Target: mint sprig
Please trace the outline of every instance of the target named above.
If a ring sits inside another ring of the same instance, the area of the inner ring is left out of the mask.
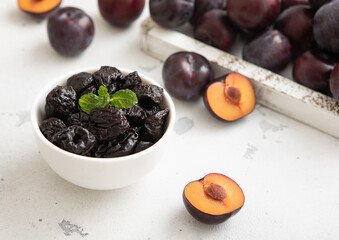
[[[115,107],[122,108],[129,108],[133,107],[137,102],[138,104],[138,100],[135,93],[132,91],[128,89],[122,89],[124,90],[120,90],[113,94],[112,98],[110,100],[111,105]]]
[[[109,106],[110,105],[115,106],[113,107],[123,108],[127,109],[132,107],[139,102],[138,101],[136,94],[132,91],[128,89],[126,89],[120,90],[113,94],[111,99],[110,97],[107,88],[101,85],[98,91],[98,95],[92,94],[94,93],[89,93],[82,96],[79,100],[79,104],[81,108],[85,113],[90,114],[91,111],[96,108],[104,108]]]

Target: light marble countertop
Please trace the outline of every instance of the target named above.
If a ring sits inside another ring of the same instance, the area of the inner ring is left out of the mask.
[[[177,116],[175,129],[168,143],[169,151],[151,173],[139,182],[123,189],[110,191],[96,191],[84,189],[71,184],[57,176],[44,162],[34,141],[29,116],[31,105],[36,95],[47,82],[56,76],[73,69],[95,65],[109,65],[137,70],[162,83],[161,72],[163,63],[148,56],[139,50],[139,25],[148,15],[147,5],[143,14],[129,29],[119,30],[106,23],[99,14],[96,0],[64,0],[61,6],[78,6],[93,18],[96,30],[94,41],[84,53],[74,58],[65,58],[56,53],[48,43],[45,20],[38,20],[19,11],[15,1],[1,2],[0,15],[1,37],[0,46],[1,60],[0,83],[0,126],[1,130],[0,147],[0,240],[42,239],[82,239],[86,240],[121,239],[155,240],[164,239],[214,239],[237,239],[241,240],[256,239],[296,239],[300,240],[339,239],[339,140],[259,105],[251,115],[235,123],[226,123],[216,120],[207,112],[201,100],[195,103],[187,103],[176,100]],[[211,172],[220,172],[234,179],[243,189],[246,199],[243,209],[226,223],[214,226],[200,224],[187,213],[182,201],[182,190],[188,182],[198,179]]]

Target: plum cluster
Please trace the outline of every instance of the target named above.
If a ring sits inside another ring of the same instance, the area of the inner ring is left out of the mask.
[[[137,72],[133,72],[125,76],[116,68],[107,66],[103,66],[97,71],[93,73],[82,72],[74,75],[69,78],[66,86],[57,86],[49,92],[46,98],[45,111],[46,117],[41,123],[39,127],[44,136],[51,142],[57,146],[69,152],[81,155],[100,158],[117,157],[124,156],[141,151],[151,146],[161,138],[164,132],[165,125],[169,110],[168,108],[161,108],[163,93],[163,89],[154,85],[147,85],[143,84]],[[78,103],[79,99],[85,94],[90,93],[97,94],[98,88],[104,84],[110,91],[110,95],[122,89],[132,89],[138,98],[138,103],[130,108],[119,108],[111,106],[100,108],[95,108],[88,114],[82,110]]]
[[[293,64],[293,77],[295,81],[305,86],[333,97],[339,100],[339,67],[337,67],[339,52],[339,0],[228,0],[188,0],[184,1],[174,0],[150,0],[149,6],[152,19],[160,25],[164,27],[173,29],[188,22],[192,25],[192,30],[194,38],[225,51],[230,50],[236,40],[238,35],[246,41],[243,47],[242,55],[243,59],[274,72],[281,72],[292,60]],[[333,71],[336,66],[337,70]]]

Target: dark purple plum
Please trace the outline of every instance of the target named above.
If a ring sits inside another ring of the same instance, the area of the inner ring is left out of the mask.
[[[307,87],[320,92],[326,93],[329,89],[329,78],[332,71],[334,67],[332,63],[322,58],[310,51],[306,51],[296,59],[293,68],[293,79],[297,82]]]
[[[325,4],[330,2],[331,1],[333,0],[309,0],[310,3],[313,9],[314,8],[316,10],[318,9]]]
[[[309,50],[312,46],[313,42],[313,20],[314,12],[309,5],[296,5],[291,7],[290,7],[280,14],[274,26],[274,28],[278,30],[288,38],[292,47],[292,56],[296,57],[305,51]]]
[[[303,4],[310,5],[309,0],[282,0],[281,3],[281,11],[282,11],[292,6],[297,5]]]
[[[323,49],[329,51],[333,53],[339,53],[339,0],[335,0],[321,7],[316,13],[314,17],[314,27],[313,25],[314,38],[317,44]]]
[[[213,80],[214,76],[212,68],[208,60],[204,57],[196,53],[192,52],[177,52],[168,57],[165,62],[163,67],[162,74],[165,86],[168,92],[173,96],[181,100],[192,101],[198,100],[202,93],[206,85]]]
[[[194,31],[194,38],[225,51],[228,50],[232,46],[236,39],[236,31],[231,22],[228,20],[226,10],[215,9],[207,12],[200,18],[195,26]]]
[[[208,0],[195,0],[195,4],[194,11],[192,18],[190,19],[190,23],[193,25],[195,25],[199,18],[201,17],[207,12],[213,9],[221,9],[226,10],[227,2],[227,0],[212,0],[214,1]]]
[[[98,4],[100,13],[105,20],[111,24],[118,27],[125,28],[132,24],[141,14],[144,8],[145,0],[98,0]]]
[[[151,18],[157,23],[162,26],[166,28],[174,28],[182,25],[186,23],[193,16],[195,0],[149,0],[149,7]]]
[[[281,1],[279,0],[227,0],[227,10],[229,18],[236,26],[243,30],[248,31],[258,31],[263,30],[267,28],[274,23],[280,12],[281,5]]]
[[[270,70],[276,72],[283,70],[288,64],[291,58],[291,46],[288,39],[282,34],[277,30],[267,30],[255,38],[244,45],[243,52],[243,59],[259,66]]]
[[[47,24],[47,28],[49,40],[53,48],[59,53],[66,56],[72,56],[77,55],[86,49],[91,43],[93,39],[94,35],[94,24],[92,20],[86,13],[81,10],[77,8],[71,7],[64,7],[66,8],[61,8],[53,13],[49,16]]]
[[[316,55],[329,61],[330,63],[331,61],[334,65],[339,62],[339,54],[334,53],[327,51],[326,51],[322,49],[317,45],[315,44],[316,45],[312,47],[311,51]]]
[[[330,91],[332,95],[334,98],[339,100],[339,64],[337,64],[333,70],[330,76],[329,83]]]

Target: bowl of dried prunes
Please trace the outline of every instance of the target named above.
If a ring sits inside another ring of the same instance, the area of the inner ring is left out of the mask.
[[[104,190],[120,188],[136,182],[149,172],[161,158],[165,151],[165,143],[173,128],[175,120],[175,108],[171,97],[157,82],[137,72],[109,66],[102,66],[77,70],[64,74],[53,81],[40,92],[33,105],[31,113],[31,120],[36,141],[41,154],[49,166],[59,175],[66,180],[79,186],[91,189]]]

